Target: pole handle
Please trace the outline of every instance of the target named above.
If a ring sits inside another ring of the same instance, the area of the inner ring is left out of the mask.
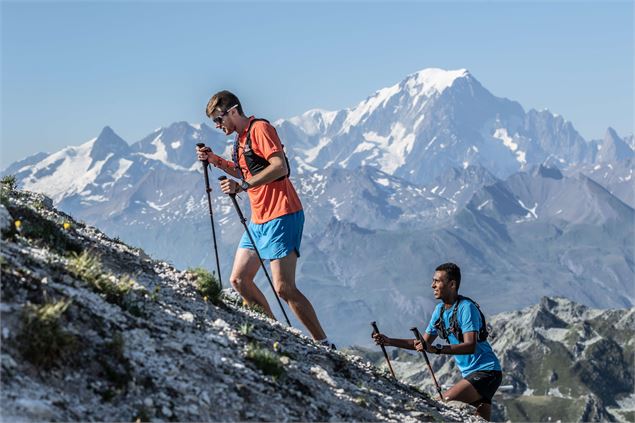
[[[201,149],[206,148],[206,145],[203,143],[196,143],[196,146]],[[207,160],[199,160],[202,162],[206,164]]]
[[[370,323],[373,329],[373,333],[380,333],[377,326],[376,321],[374,321]]]
[[[380,345],[380,347],[382,351],[388,366],[391,374],[392,374],[393,378],[397,380],[397,378],[392,367],[391,363],[384,345]],[[370,323],[373,329],[373,333],[380,333],[377,326],[376,321],[374,321]]]
[[[211,191],[210,182],[209,184],[208,164],[207,159],[203,160],[200,160],[201,163],[203,168],[205,184],[206,188],[206,192],[209,194]],[[197,147],[202,148],[206,147],[204,143],[196,143]]]
[[[424,347],[426,346],[425,341],[424,342],[419,331],[417,327],[412,327],[410,330],[412,331],[416,339],[420,342],[421,342]]]

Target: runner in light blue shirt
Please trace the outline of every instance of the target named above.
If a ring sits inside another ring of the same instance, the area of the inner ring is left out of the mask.
[[[435,298],[442,301],[435,307],[423,337],[423,345],[414,339],[394,339],[378,333],[372,335],[377,344],[429,352],[436,354],[452,354],[464,378],[443,394],[443,399],[465,402],[476,407],[476,414],[487,420],[491,418],[491,401],[502,380],[501,366],[490,345],[486,340],[488,335],[485,319],[478,306],[472,299],[458,295],[461,278],[460,268],[455,263],[445,263],[436,268],[431,285]],[[438,335],[449,343],[445,345],[431,345]]]

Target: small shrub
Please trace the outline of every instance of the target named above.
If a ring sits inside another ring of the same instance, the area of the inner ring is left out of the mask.
[[[158,284],[153,290],[153,291],[150,295],[150,297],[151,301],[156,302],[158,301],[158,296],[160,291],[160,287]]]
[[[273,376],[275,380],[280,377],[284,372],[284,367],[278,356],[273,352],[254,343],[251,343],[247,345],[246,358],[255,364],[255,366],[265,374]]]
[[[75,254],[69,259],[68,270],[77,277],[89,284],[94,291],[103,294],[108,302],[122,306],[126,306],[129,302],[127,297],[135,283],[129,276],[125,275],[119,278],[114,275],[104,271],[100,260],[97,256],[87,251],[85,251],[80,254]]]
[[[70,299],[44,304],[39,306],[28,304],[24,307],[21,317],[22,323],[20,331],[17,337],[19,349],[27,360],[39,367],[49,368],[67,351],[74,350],[77,344],[74,336],[61,329],[60,318],[70,305],[72,301]]]
[[[362,407],[367,407],[368,404],[365,397],[361,396],[357,396],[354,400],[354,402],[358,405]]]
[[[251,334],[255,325],[248,323],[242,323],[239,328],[239,333],[244,336],[247,336]]]
[[[201,296],[205,297],[214,304],[219,304],[221,301],[221,293],[222,293],[220,284],[214,273],[210,273],[205,269],[200,267],[187,269],[188,271],[195,276],[197,289]]]
[[[99,258],[95,255],[87,251],[85,251],[80,254],[73,254],[69,260],[67,269],[77,277],[92,285],[96,285],[99,279],[103,277],[104,273]]]
[[[5,175],[0,181],[0,183],[6,187],[11,191],[15,190],[17,186],[16,178],[15,175]]]

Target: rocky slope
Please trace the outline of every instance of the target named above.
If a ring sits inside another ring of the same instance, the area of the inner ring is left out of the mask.
[[[477,421],[470,410],[438,403],[409,385],[392,381],[387,375],[362,359],[318,346],[292,328],[264,318],[256,312],[243,308],[228,291],[220,295],[199,282],[206,280],[202,272],[177,270],[166,263],[153,260],[142,251],[128,246],[54,209],[50,200],[44,196],[10,189],[3,183],[0,211],[1,238],[1,312],[2,421],[303,421]]]
[[[635,308],[606,310],[592,309],[563,298],[544,297],[539,304],[517,311],[494,315],[488,322],[493,328],[491,343],[503,367],[504,376],[501,388],[495,398],[494,421],[632,421],[635,416],[633,363],[635,359]],[[392,351],[394,368],[400,380],[418,385],[429,392],[434,392],[434,385],[421,357],[399,351]],[[451,357],[430,355],[434,370],[439,382],[447,387],[451,386],[461,377]],[[359,350],[366,358],[383,365],[384,359],[378,351]]]

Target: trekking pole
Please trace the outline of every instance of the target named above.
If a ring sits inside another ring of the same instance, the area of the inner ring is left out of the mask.
[[[421,343],[424,348],[423,352],[421,351],[425,359],[428,368],[431,374],[435,384],[438,392],[442,400],[444,401],[440,386],[439,385],[432,369],[430,362],[426,353],[425,348],[426,344],[424,340],[422,338],[417,328],[415,327],[411,328],[411,330],[414,334],[416,339]]]
[[[221,289],[223,287],[222,282],[220,268],[218,251],[216,238],[215,229],[211,199],[211,191],[209,180],[208,169],[208,165],[207,160],[201,161],[204,173],[205,182],[208,204],[209,213],[211,221],[212,232],[213,238],[215,255],[217,271],[218,278]],[[201,148],[205,148],[205,143],[196,143],[197,147]]]
[[[258,250],[255,242],[250,232],[246,223],[246,220],[237,202],[235,193],[229,195],[232,201],[241,222],[244,227],[246,232],[259,260],[267,279],[270,285],[283,314],[288,325],[291,326],[290,322],[284,308],[276,291],[274,287],[265,265],[262,259]],[[218,178],[219,182],[228,178],[227,177],[223,175]]]
[[[380,345],[380,346],[382,350],[388,366],[392,375],[396,380],[397,378],[392,367],[384,345]],[[373,329],[373,333],[380,333],[378,329],[375,321],[371,322],[371,324]]]

